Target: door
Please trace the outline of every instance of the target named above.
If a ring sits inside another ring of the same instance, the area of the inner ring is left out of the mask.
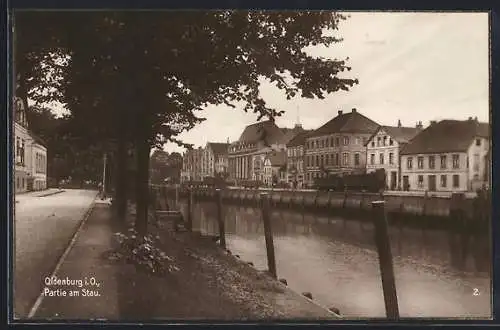
[[[391,171],[391,175],[390,190],[396,190],[397,182],[397,172],[395,171]]]
[[[27,179],[27,190],[29,191],[33,191],[34,189],[34,178],[31,177]]]
[[[436,176],[434,175],[429,175],[428,180],[429,178],[429,191],[436,191]]]
[[[410,187],[409,186],[409,177],[407,176],[403,176],[403,190],[407,191],[407,189],[408,191]]]

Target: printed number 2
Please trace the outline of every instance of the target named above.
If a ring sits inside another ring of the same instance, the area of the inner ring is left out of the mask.
[[[473,296],[479,296],[480,294],[479,289],[475,288],[473,290]]]

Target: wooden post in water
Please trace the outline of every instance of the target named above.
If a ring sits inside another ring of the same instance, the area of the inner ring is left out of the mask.
[[[193,210],[192,211],[193,205],[193,195],[192,188],[188,188],[187,209],[187,219],[186,228],[188,231],[192,231],[192,230],[193,214],[192,216]]]
[[[222,196],[221,189],[217,188],[216,191],[217,214],[218,223],[219,227],[220,244],[224,249],[226,248],[225,231],[225,224],[222,209]]]
[[[378,252],[381,277],[386,311],[387,318],[391,320],[395,320],[399,318],[398,302],[397,297],[392,257],[388,232],[388,226],[385,214],[385,201],[375,201],[371,203],[374,215],[375,235],[375,240]]]
[[[268,268],[271,275],[275,278],[277,278],[277,274],[275,258],[272,228],[269,214],[270,210],[270,206],[269,195],[266,193],[260,193],[261,199],[262,216],[264,224],[265,239],[266,245]]]

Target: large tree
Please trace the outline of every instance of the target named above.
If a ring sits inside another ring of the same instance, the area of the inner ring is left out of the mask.
[[[90,129],[96,139],[116,137],[118,141],[126,141],[135,144],[137,163],[137,211],[136,228],[142,233],[146,232],[148,196],[149,155],[151,147],[160,146],[167,141],[183,143],[176,138],[181,131],[191,128],[202,120],[196,113],[209,104],[226,104],[235,108],[241,104],[242,110],[255,112],[261,117],[273,119],[283,112],[268,107],[259,90],[262,77],[272,82],[290,98],[298,95],[309,98],[323,98],[326,94],[349,89],[357,80],[343,77],[339,74],[349,68],[344,59],[317,58],[308,54],[304,48],[313,45],[329,46],[341,40],[326,32],[336,30],[344,15],[321,11],[305,12],[227,11],[114,12],[83,12],[68,14],[61,11],[59,23],[64,20],[67,37],[60,45],[70,57],[64,83],[61,90],[69,109]]]

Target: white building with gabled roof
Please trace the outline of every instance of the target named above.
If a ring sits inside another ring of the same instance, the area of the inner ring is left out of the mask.
[[[401,188],[401,174],[400,149],[419,133],[422,129],[422,124],[418,123],[415,127],[403,127],[399,120],[397,126],[380,126],[369,138],[366,144],[366,165],[367,173],[373,172],[379,169],[384,169],[386,173],[386,189],[391,190],[397,190]]]
[[[473,191],[489,185],[489,169],[491,162],[489,157],[490,145],[490,127],[488,123],[477,122],[477,118],[471,117],[467,120],[444,120],[437,122],[432,121],[430,125],[401,149],[402,186],[406,190],[428,191],[457,192]]]

